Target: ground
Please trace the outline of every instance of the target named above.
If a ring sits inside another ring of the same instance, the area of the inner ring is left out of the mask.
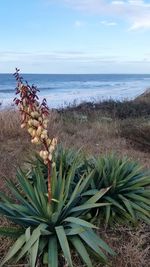
[[[99,155],[106,155],[110,153],[114,153],[119,157],[128,156],[130,159],[138,161],[145,169],[150,169],[150,136],[146,131],[150,131],[149,120],[150,116],[149,111],[149,107],[140,103],[138,109],[132,111],[128,113],[123,108],[123,112],[117,104],[108,108],[111,102],[105,106],[101,103],[98,105],[84,103],[77,107],[70,107],[64,110],[54,110],[49,113],[49,136],[57,136],[59,143],[66,147],[73,147],[77,149],[81,148],[86,154]],[[32,145],[28,133],[20,128],[20,121],[18,112],[12,109],[10,110],[4,110],[0,112],[0,187],[2,191],[9,193],[5,183],[5,178],[10,179],[15,179],[16,168],[23,165],[28,156],[33,151],[38,148]],[[100,234],[106,241],[117,252],[117,256],[110,260],[112,267],[149,267],[149,252],[150,244],[148,244],[149,232],[149,227],[141,223],[134,228],[127,226],[122,226],[118,225],[104,230],[104,226],[100,224]],[[8,238],[0,238],[0,259],[6,252],[12,243]],[[75,267],[82,266],[74,254]],[[5,225],[9,222],[1,217],[1,225]],[[133,107],[133,103],[127,104],[126,107],[129,111],[129,104]],[[144,113],[141,114],[141,107],[144,107]],[[119,114],[118,109],[122,111]],[[102,266],[97,263],[96,266]]]

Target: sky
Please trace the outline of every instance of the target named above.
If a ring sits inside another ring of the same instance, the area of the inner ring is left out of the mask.
[[[16,67],[20,68],[22,72],[27,73],[125,73],[150,73],[150,0],[0,0],[0,73],[12,73]]]

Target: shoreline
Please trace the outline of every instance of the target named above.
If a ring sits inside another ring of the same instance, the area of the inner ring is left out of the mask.
[[[73,75],[74,74],[66,75],[49,75],[27,74],[22,77],[26,80],[31,84],[35,84],[40,91],[39,94],[40,101],[45,97],[50,108],[55,108],[59,109],[63,107],[64,108],[75,102],[79,105],[80,103],[85,102],[96,102],[105,101],[111,99],[117,101],[132,100],[139,95],[149,88],[150,84],[150,75],[132,75],[115,74],[117,75],[109,74],[105,75],[101,74],[93,75],[95,74],[87,75],[89,74]],[[12,74],[3,76],[1,73],[0,78],[0,103],[4,106],[9,107],[13,104],[12,101],[15,96],[15,92],[16,82]]]
[[[55,107],[49,107],[50,110],[60,111],[67,110],[79,109],[85,106],[85,107],[93,109],[97,108],[101,108],[100,106],[104,107],[103,106],[104,103],[121,103],[119,104],[126,103],[134,103],[135,101],[142,102],[140,101],[147,102],[147,99],[145,98],[148,98],[148,102],[149,102],[150,96],[150,89],[148,88],[141,94],[140,94],[133,98],[126,98],[122,99],[106,98],[96,100],[95,98],[87,100],[80,101],[76,101],[76,99],[69,103]],[[5,105],[4,106],[2,102],[0,102],[0,111],[7,110],[15,110],[16,108],[14,103],[12,102],[11,104]]]

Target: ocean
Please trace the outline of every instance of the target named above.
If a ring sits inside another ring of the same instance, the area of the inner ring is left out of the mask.
[[[79,103],[85,101],[96,101],[110,99],[120,100],[131,99],[143,93],[146,89],[150,87],[150,75],[139,74],[141,75],[133,74],[70,74],[23,74],[24,80],[27,80],[31,84],[36,85],[40,91],[39,95],[40,99],[46,98],[49,106],[55,108],[63,107],[70,104],[75,103]],[[1,107],[7,107],[13,104],[13,100],[15,96],[15,92],[16,82],[14,76],[11,74],[0,74],[0,99]]]

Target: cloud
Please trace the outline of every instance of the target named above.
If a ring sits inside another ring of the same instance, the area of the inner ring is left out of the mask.
[[[27,62],[29,58],[32,57],[32,53],[23,52],[9,51],[0,51],[0,56],[1,62],[10,62],[23,60],[26,61],[27,59]]]
[[[121,19],[128,22],[131,25],[129,26],[130,30],[146,29],[150,29],[150,3],[147,2],[143,0],[111,0],[113,1],[107,0],[56,0],[72,8],[88,13],[96,14],[99,15]]]
[[[105,21],[101,21],[101,25],[102,24],[106,26],[116,26],[117,24],[117,23],[112,21],[108,21],[104,20]]]
[[[36,62],[45,61],[86,61],[105,60],[109,60],[114,58],[111,56],[104,57],[102,54],[94,53],[79,51],[71,51],[67,50],[66,51],[62,51],[42,52],[29,52],[31,53],[24,52],[4,51],[0,51],[0,57],[2,62],[4,62],[11,61],[9,62],[18,61],[22,61],[26,62],[31,61]]]
[[[134,30],[143,29],[143,28],[146,29],[150,29],[150,18],[145,17],[147,18],[142,17],[144,18],[142,18],[137,21],[135,21],[129,29],[130,31]]]
[[[113,55],[111,51],[105,51],[104,55],[104,50],[100,53],[96,52],[72,50],[73,51],[69,50],[65,50],[45,51],[34,51],[29,53],[22,51],[17,52],[0,50],[0,57],[1,61],[0,70],[2,72],[13,72],[16,66],[20,68],[23,72],[40,73],[96,73],[100,72],[107,73],[111,73],[115,71],[117,73],[123,73],[127,72],[134,73],[132,72],[145,73],[149,73],[150,61],[150,55],[148,52],[142,56],[138,55],[137,57],[133,56],[129,58],[123,55],[118,57],[117,52]]]
[[[33,52],[29,53],[23,52],[14,53],[13,51],[0,51],[0,55],[1,61],[3,64],[7,64],[11,66],[20,66],[20,64],[24,65],[29,64],[41,66],[39,65],[51,65],[55,64],[59,66],[59,64],[70,64],[78,66],[81,64],[85,64],[87,66],[95,64],[102,64],[106,65],[111,64],[131,64],[136,63],[141,64],[145,63],[148,64],[150,63],[150,59],[149,54],[146,54],[144,59],[139,57],[135,58],[134,57],[129,60],[129,59],[123,56],[114,55],[110,54],[106,54],[93,52],[73,51],[63,51],[57,50],[59,51],[45,52]]]

